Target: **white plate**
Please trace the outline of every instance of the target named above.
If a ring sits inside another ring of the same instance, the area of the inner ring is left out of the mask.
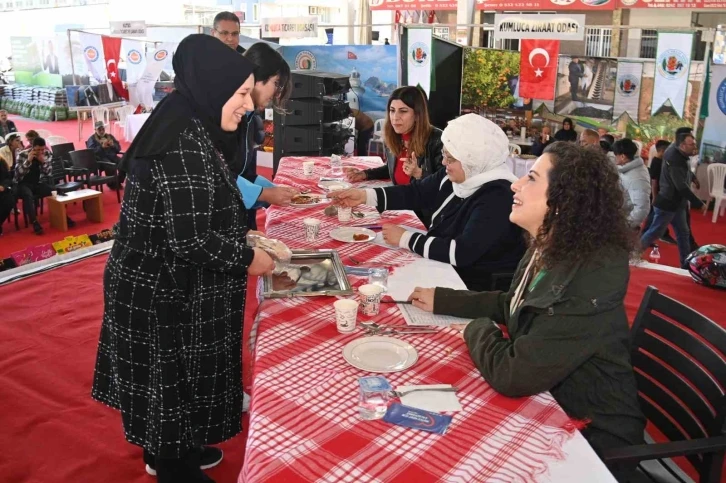
[[[418,361],[418,354],[415,348],[407,342],[395,338],[378,336],[372,336],[355,339],[343,348],[343,356],[348,363],[357,368],[368,372],[385,373],[400,372],[413,366]]]
[[[298,204],[291,203],[290,206],[293,207],[297,207],[301,208],[305,207],[320,206],[324,204],[328,200],[321,195],[315,194],[306,194],[304,195],[300,195],[303,196],[310,197],[319,199],[320,201],[314,203]]]
[[[325,180],[321,179],[318,184],[319,187],[329,191],[332,189],[336,189],[340,190],[352,188],[351,184],[345,181],[341,180],[333,180],[327,179]]]
[[[329,235],[332,239],[343,242],[352,243],[364,243],[372,241],[376,238],[376,233],[370,229],[351,227],[340,227],[330,231]],[[356,234],[363,234],[368,236],[368,239],[362,240],[354,240],[353,237]]]

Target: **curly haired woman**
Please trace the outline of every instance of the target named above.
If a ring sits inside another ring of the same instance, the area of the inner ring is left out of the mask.
[[[514,200],[510,220],[530,234],[530,248],[521,261],[508,293],[458,291],[442,288],[430,289],[416,288],[410,297],[415,306],[432,312],[475,319],[466,326],[459,326],[473,361],[486,381],[497,391],[510,397],[527,396],[548,390],[572,418],[590,421],[583,434],[596,451],[634,444],[642,444],[645,421],[638,404],[636,383],[629,355],[629,329],[623,302],[628,284],[632,235],[623,206],[623,193],[615,166],[601,153],[566,142],[557,142],[548,147],[526,176],[513,184]],[[507,336],[497,324],[505,325]]]

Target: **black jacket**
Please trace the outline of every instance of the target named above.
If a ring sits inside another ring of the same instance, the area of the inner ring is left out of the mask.
[[[434,214],[428,234],[413,233],[408,244],[410,250],[426,258],[452,264],[470,290],[488,290],[491,286],[491,273],[513,273],[526,249],[525,242],[521,229],[509,221],[513,197],[510,181],[498,180],[487,183],[466,199],[459,198],[453,192],[453,186],[444,169],[413,184],[375,189],[378,203],[377,207],[380,212],[387,210],[428,209]]]
[[[442,166],[442,151],[443,145],[441,139],[442,130],[433,127],[428,139],[426,147],[426,151],[422,157],[418,152],[418,164],[422,169],[422,179],[437,172]],[[386,149],[386,157],[387,165],[382,166],[365,170],[366,175],[369,180],[391,179],[395,185],[394,174],[397,158],[393,153]]]
[[[568,80],[570,84],[574,84],[578,83],[579,79],[584,75],[582,64],[573,62],[570,62],[568,68]]]
[[[511,397],[529,396],[549,390],[568,415],[577,419],[591,421],[583,433],[596,451],[616,447],[643,443],[645,420],[638,403],[636,382],[630,359],[629,327],[623,301],[627,290],[629,274],[628,256],[626,252],[602,253],[574,266],[557,266],[547,271],[532,283],[520,306],[511,315],[510,302],[532,255],[531,249],[523,258],[508,293],[498,292],[473,293],[442,288],[435,289],[434,313],[475,319],[466,328],[463,334],[472,359],[486,381],[498,392]],[[492,322],[505,325],[509,335],[508,339]]]
[[[670,145],[664,153],[659,182],[659,191],[654,203],[654,207],[668,211],[675,211],[686,206],[688,200],[696,208],[703,207],[703,202],[690,190],[690,184],[692,176],[689,166],[689,158],[682,153],[674,143]]]

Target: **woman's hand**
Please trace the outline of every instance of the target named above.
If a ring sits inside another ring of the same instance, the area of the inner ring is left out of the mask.
[[[344,167],[343,170],[349,182],[358,182],[363,181],[367,179],[366,173],[362,170],[352,167]]]
[[[255,230],[249,230],[247,233],[247,235],[252,235],[261,237],[265,237],[267,236],[263,232]]]
[[[354,207],[366,203],[367,196],[365,190],[361,189],[349,189],[347,190],[341,190],[328,193],[328,198],[332,199],[336,206]]]
[[[262,192],[260,193],[259,200],[268,204],[282,207],[289,206],[293,197],[299,194],[298,190],[294,188],[282,186],[276,186],[270,187],[263,188]]]
[[[422,310],[429,312],[433,312],[434,296],[435,292],[435,288],[427,288],[415,287],[414,291],[409,295],[408,300],[411,301],[414,306]]]
[[[420,179],[423,174],[423,170],[418,165],[416,154],[412,152],[409,159],[405,160],[404,163],[403,170],[405,174],[415,179]]]
[[[398,246],[399,243],[402,236],[406,230],[399,226],[391,224],[384,224],[382,227],[382,234],[385,242],[390,245],[394,246]]]
[[[249,275],[256,276],[260,276],[272,272],[275,266],[273,259],[263,250],[259,248],[253,248],[254,252],[254,257],[251,265],[249,266],[247,271]]]

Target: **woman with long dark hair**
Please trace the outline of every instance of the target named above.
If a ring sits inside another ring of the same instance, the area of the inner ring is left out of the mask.
[[[415,306],[432,312],[475,319],[466,326],[459,326],[473,361],[486,381],[497,391],[507,396],[518,397],[549,391],[570,416],[589,423],[582,432],[596,451],[642,443],[645,420],[638,404],[636,383],[630,360],[629,329],[623,301],[628,286],[629,262],[634,243],[623,201],[624,195],[616,168],[602,152],[559,141],[548,147],[527,175],[513,184],[514,202],[510,220],[529,234],[530,248],[522,259],[508,292],[485,292],[477,293],[439,288],[416,288],[410,298]],[[506,326],[509,335],[504,335],[498,324]]]
[[[143,448],[146,470],[161,482],[210,482],[202,470],[220,463],[222,451],[205,445],[223,442],[241,432],[242,395],[241,378],[241,342],[247,275],[262,275],[275,266],[264,251],[246,246],[245,208],[226,160],[234,157],[239,145],[235,133],[246,111],[253,109],[252,92],[255,80],[251,63],[209,35],[190,35],[180,42],[173,59],[175,90],[159,103],[126,153],[123,165],[128,177],[119,222],[114,228],[115,241],[104,272],[104,311],[92,395],[97,400],[120,411],[127,441]]]
[[[396,89],[389,98],[383,133],[383,138],[386,149],[386,165],[369,169],[345,168],[348,180],[354,182],[366,180],[391,179],[394,185],[405,185],[410,183],[412,179],[421,179],[442,169],[442,152],[441,131],[430,124],[427,100],[422,90],[417,87],[407,86]],[[431,220],[431,212],[423,211],[416,214],[428,228]]]

